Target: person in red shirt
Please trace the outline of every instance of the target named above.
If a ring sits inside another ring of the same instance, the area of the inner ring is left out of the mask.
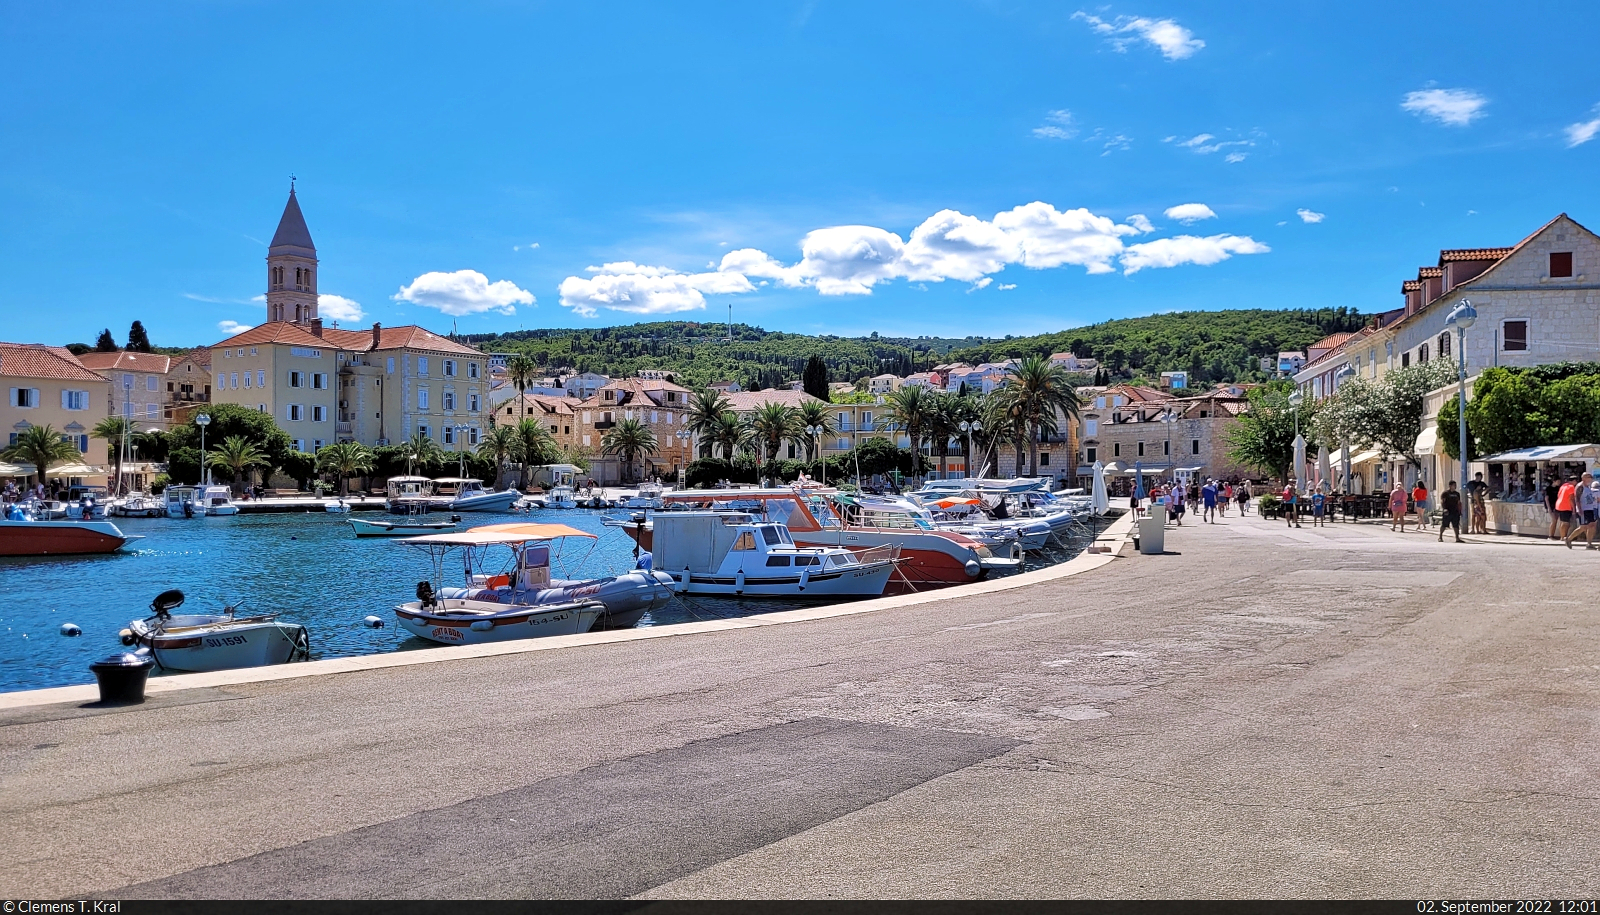
[[[1558,536],[1565,540],[1572,529],[1574,510],[1578,508],[1576,496],[1577,485],[1573,480],[1564,479],[1557,492],[1555,504],[1555,515],[1559,528]]]
[[[1416,524],[1419,530],[1426,530],[1426,517],[1427,501],[1429,493],[1422,479],[1419,477],[1412,491],[1411,496],[1416,514]]]

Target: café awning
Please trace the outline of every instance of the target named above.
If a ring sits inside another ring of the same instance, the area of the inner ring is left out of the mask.
[[[1563,461],[1572,462],[1600,460],[1600,444],[1575,444],[1574,445],[1542,446],[1511,450],[1488,456],[1482,459],[1484,463],[1509,463]]]
[[[1429,427],[1421,432],[1417,438],[1414,447],[1415,451],[1419,455],[1432,454],[1438,443],[1437,427]]]

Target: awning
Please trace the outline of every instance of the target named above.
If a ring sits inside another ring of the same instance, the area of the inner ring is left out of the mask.
[[[91,466],[78,462],[49,467],[47,475],[70,476],[83,476],[100,475],[108,473],[105,469]]]
[[[405,543],[462,546],[475,546],[495,544],[514,544],[532,541],[550,540],[565,537],[578,537],[597,539],[596,535],[561,524],[519,523],[508,523],[476,527],[465,531],[421,536],[405,539]]]
[[[1103,466],[1103,471],[1108,474],[1112,474],[1122,472],[1124,469],[1123,465],[1117,461],[1113,461]]]
[[[1378,450],[1370,450],[1358,454],[1350,460],[1353,467],[1380,460],[1383,456],[1382,452]]]
[[[1431,426],[1422,431],[1417,438],[1414,447],[1417,455],[1432,454],[1438,442],[1437,427]]]
[[[0,462],[0,476],[25,476],[30,475],[31,471],[15,464]]]
[[[1600,444],[1576,444],[1557,446],[1540,446],[1503,452],[1481,459],[1487,463],[1498,463],[1593,460],[1600,459]]]

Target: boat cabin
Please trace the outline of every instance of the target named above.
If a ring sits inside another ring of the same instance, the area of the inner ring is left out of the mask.
[[[857,566],[861,563],[856,555],[845,549],[820,547],[797,547],[785,525],[741,512],[709,511],[680,511],[655,514],[652,519],[654,548],[652,559],[654,568],[672,573],[686,571],[697,574],[730,574],[737,569],[752,577],[760,570],[774,570],[813,567],[818,571],[823,567]]]

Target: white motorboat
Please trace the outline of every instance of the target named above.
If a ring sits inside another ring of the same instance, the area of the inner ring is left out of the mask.
[[[391,513],[408,515],[428,513],[433,506],[433,491],[434,483],[430,478],[413,476],[399,476],[390,478],[386,484],[386,506]]]
[[[197,505],[203,509],[205,516],[226,516],[238,514],[240,510],[232,501],[229,487],[221,485],[210,484],[197,487],[196,498]]]
[[[509,511],[522,496],[515,490],[496,492],[483,488],[481,480],[465,478],[440,478],[435,481],[437,487],[434,501],[443,505],[453,511]]]
[[[204,509],[198,498],[198,487],[178,484],[167,485],[163,493],[163,499],[166,516],[170,518],[192,518],[204,515]]]
[[[323,506],[325,512],[331,513],[348,514],[351,510],[351,505],[342,498],[338,498],[340,499],[324,501]]]
[[[419,515],[405,518],[375,519],[350,518],[346,520],[357,537],[408,537],[452,531],[457,527],[460,518],[454,516],[448,521],[442,520],[432,521],[424,520],[427,516]]]
[[[113,500],[107,505],[106,514],[115,517],[133,517],[150,518],[163,517],[166,513],[165,505],[161,499],[148,493],[136,492],[119,499]]]
[[[154,615],[145,619],[132,621],[123,636],[125,643],[141,645],[165,669],[196,672],[271,665],[309,657],[309,633],[303,625],[280,622],[276,613],[239,617],[235,607],[225,607],[222,613],[181,615],[171,614],[185,601],[182,591],[172,590],[159,594],[151,606]]]
[[[640,568],[617,575],[578,580],[552,578],[551,549],[569,541],[596,541],[596,535],[558,524],[512,523],[476,527],[459,533],[423,536],[404,541],[428,552],[440,574],[446,554],[462,552],[466,587],[443,587],[441,574],[437,586],[430,586],[433,594],[444,601],[463,601],[507,607],[538,608],[591,600],[600,603],[599,617],[590,624],[599,628],[628,628],[638,623],[645,613],[665,606],[671,600],[673,581],[669,575]],[[409,626],[423,637],[432,637]]]
[[[660,483],[647,482],[640,485],[636,494],[623,501],[620,507],[628,509],[641,510],[659,510],[663,508],[663,502],[664,488]]]
[[[545,496],[542,507],[549,509],[576,509],[578,505],[572,487],[564,485],[556,485],[549,490]]]
[[[782,598],[875,597],[882,594],[898,559],[898,548],[884,547],[859,553],[837,546],[798,547],[784,524],[757,520],[754,516],[739,512],[682,511],[657,513],[653,518],[654,551],[651,556],[651,566],[670,576],[680,593],[742,597]]]

